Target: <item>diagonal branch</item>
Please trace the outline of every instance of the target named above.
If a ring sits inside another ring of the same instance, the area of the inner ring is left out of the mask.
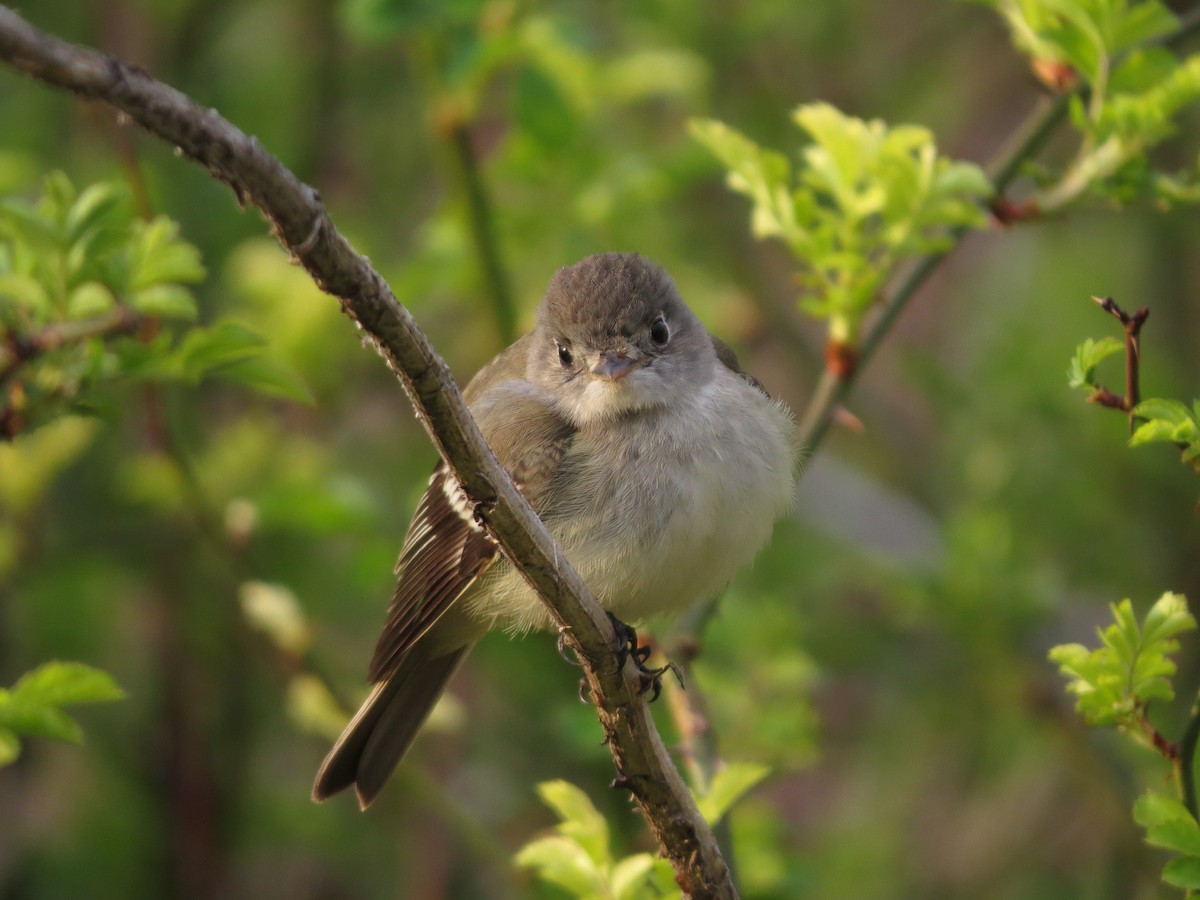
[[[254,139],[178,91],[105,54],[68,43],[30,26],[9,8],[0,6],[0,55],[11,67],[79,95],[107,102],[205,168],[267,217],[276,236],[323,290],[339,298],[343,311],[356,322],[403,384],[430,437],[476,503],[477,513],[544,601],[568,643],[578,654],[617,768],[617,784],[629,788],[641,808],[685,895],[700,897],[736,897],[736,891],[717,844],[665,750],[647,706],[638,693],[639,680],[630,661],[618,672],[613,665],[615,634],[606,616],[491,452],[470,415],[446,365],[382,279],[335,229],[315,190],[301,182]]]

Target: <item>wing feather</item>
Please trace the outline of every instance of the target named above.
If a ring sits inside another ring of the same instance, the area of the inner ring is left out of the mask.
[[[445,463],[438,463],[411,522],[397,563],[398,583],[368,672],[371,684],[385,679],[397,668],[407,652],[499,557],[499,548],[474,517],[474,507]],[[526,382],[512,378],[483,393],[475,389],[472,409],[485,436],[530,503],[538,510],[575,430],[539,398]]]

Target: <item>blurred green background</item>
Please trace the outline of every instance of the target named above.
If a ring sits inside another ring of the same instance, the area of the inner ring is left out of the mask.
[[[202,252],[210,276],[198,289],[203,321],[234,315],[272,338],[272,352],[298,369],[316,398],[311,407],[265,399],[228,383],[119,392],[106,420],[67,419],[0,447],[0,685],[49,658],[77,659],[113,672],[128,699],[84,710],[85,748],[33,740],[0,776],[0,898],[424,898],[559,896],[510,866],[512,852],[554,821],[533,790],[538,781],[562,777],[584,786],[631,850],[649,840],[624,794],[607,789],[613,770],[591,710],[575,701],[576,676],[545,635],[484,641],[452,684],[453,697],[369,814],[346,798],[316,807],[307,794],[328,742],[296,716],[298,667],[321,674],[347,706],[356,703],[394,579],[390,570],[434,457],[400,387],[347,321],[222,186],[110,112],[0,70],[0,188],[34,195],[45,172],[61,167],[75,182],[140,177],[153,211],[174,217]],[[1142,783],[1164,777],[1159,761],[1078,724],[1045,650],[1060,641],[1090,641],[1110,602],[1129,595],[1140,610],[1168,588],[1200,598],[1195,479],[1166,448],[1126,449],[1126,421],[1067,390],[1065,369],[1075,343],[1117,331],[1089,295],[1153,309],[1143,339],[1145,393],[1191,399],[1200,383],[1200,221],[1195,213],[1097,210],[972,236],[923,289],[865,375],[850,404],[865,430],[839,428],[807,463],[797,510],[755,566],[730,588],[696,665],[725,758],[769,763],[774,774],[733,812],[733,848],[745,897],[1129,898],[1157,896],[1162,855],[1143,846],[1129,811]],[[801,411],[820,369],[821,331],[799,318],[787,252],[749,237],[747,203],[724,188],[718,164],[686,134],[689,116],[712,116],[789,153],[800,139],[787,115],[797,103],[823,98],[854,115],[930,126],[945,154],[984,163],[1031,109],[1040,91],[994,12],[959,2],[518,3],[496,0],[88,0],[27,4],[30,22],[133,61],[251,133],[321,194],[338,225],[385,276],[463,381],[507,341],[506,297],[523,331],[552,271],[593,251],[637,250],[668,268],[687,300],[771,390]],[[258,581],[286,587],[311,619],[312,647],[301,663],[248,624],[240,598]],[[483,200],[498,252],[481,262],[470,209]],[[1184,650],[1178,684],[1185,702],[1200,679],[1195,641]],[[1162,731],[1178,736],[1188,704],[1153,711]],[[1175,162],[1195,157],[1194,116]]]

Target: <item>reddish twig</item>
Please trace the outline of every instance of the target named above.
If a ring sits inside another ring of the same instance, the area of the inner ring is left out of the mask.
[[[1097,386],[1088,400],[1104,407],[1118,409],[1128,414],[1131,433],[1135,426],[1134,409],[1140,401],[1139,373],[1140,359],[1140,332],[1151,311],[1145,306],[1131,314],[1127,313],[1110,297],[1091,297],[1106,312],[1112,315],[1121,322],[1125,337],[1126,363],[1125,394],[1120,397],[1107,388]]]

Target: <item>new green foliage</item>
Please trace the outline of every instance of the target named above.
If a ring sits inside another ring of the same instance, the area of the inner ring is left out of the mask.
[[[1182,460],[1200,470],[1200,400],[1194,401],[1191,407],[1177,400],[1152,398],[1142,401],[1134,407],[1133,414],[1136,419],[1142,420],[1130,438],[1130,446],[1139,446],[1147,443],[1164,441],[1177,445],[1181,451]]]
[[[1091,650],[1077,643],[1053,647],[1049,655],[1069,680],[1068,690],[1077,696],[1077,710],[1089,725],[1115,727],[1139,743],[1159,751],[1173,763],[1175,781],[1182,794],[1190,794],[1191,775],[1183,769],[1191,764],[1195,734],[1185,738],[1183,747],[1170,743],[1146,718],[1150,701],[1170,702],[1175,695],[1171,679],[1176,673],[1176,665],[1171,656],[1179,650],[1178,635],[1197,628],[1183,595],[1167,592],[1150,608],[1140,627],[1128,599],[1111,606],[1115,623],[1098,632],[1103,646]],[[1193,813],[1184,802],[1156,791],[1146,791],[1134,805],[1134,819],[1145,829],[1147,843],[1179,854],[1168,862],[1161,876],[1166,883],[1189,890],[1200,889],[1200,828]],[[1185,797],[1194,807],[1195,796]]]
[[[1096,388],[1097,384],[1095,379],[1097,367],[1105,359],[1124,350],[1124,345],[1115,338],[1108,336],[1097,341],[1089,338],[1078,346],[1069,366],[1068,375],[1070,387]]]
[[[0,201],[0,390],[6,436],[36,427],[68,412],[92,412],[100,402],[97,388],[116,380],[177,381],[192,384],[213,375],[245,384],[265,393],[302,401],[308,392],[296,375],[266,354],[267,340],[236,321],[220,321],[208,328],[191,325],[200,315],[190,286],[206,277],[197,248],[180,237],[178,224],[161,215],[148,221],[135,216],[129,190],[117,182],[98,183],[78,192],[65,175],[58,171],[46,177],[42,195],[35,203],[12,197]]]
[[[583,791],[568,782],[559,780],[539,784],[538,792],[544,803],[552,808],[560,820],[553,835],[533,840],[524,846],[515,858],[518,865],[536,870],[542,879],[564,889],[573,896],[583,898],[611,898],[615,900],[637,900],[668,897],[676,895],[669,864],[645,852],[618,859],[612,857],[608,824]]]
[[[637,853],[618,859],[614,858],[611,846],[609,825],[584,792],[572,784],[560,780],[538,784],[538,792],[543,802],[554,810],[559,819],[554,835],[535,839],[524,846],[516,856],[516,864],[535,870],[544,881],[557,885],[576,897],[618,900],[647,900],[679,896],[669,863],[648,853]],[[735,763],[723,767],[714,777],[707,793],[697,799],[702,816],[712,826],[742,797],[768,774],[767,767],[752,763]]]
[[[1189,891],[1200,889],[1200,825],[1181,801],[1156,791],[1148,791],[1139,797],[1134,806],[1134,819],[1146,832],[1146,842],[1152,845],[1179,854],[1167,863],[1162,874],[1163,881]]]
[[[1176,665],[1169,657],[1179,649],[1177,635],[1196,628],[1196,621],[1188,611],[1186,597],[1168,591],[1159,598],[1139,626],[1130,601],[1126,599],[1110,606],[1115,622],[1098,633],[1103,646],[1091,650],[1078,643],[1055,646],[1049,655],[1069,681],[1067,689],[1077,697],[1077,710],[1090,725],[1113,725],[1140,740],[1147,738],[1143,723],[1146,707],[1153,700],[1170,701],[1175,695],[1169,678],[1176,673]]]
[[[863,317],[896,265],[910,256],[949,249],[957,229],[985,227],[987,219],[980,202],[992,195],[992,185],[979,167],[939,156],[931,131],[914,125],[888,126],[880,120],[867,121],[846,115],[827,103],[802,104],[793,112],[793,120],[812,140],[801,150],[795,171],[786,155],[762,147],[722,122],[700,119],[691,121],[692,132],[729,170],[729,186],[753,201],[752,226],[756,236],[780,238],[797,258],[801,269],[801,308],[828,321],[831,341],[853,346]]]
[[[1010,26],[1016,46],[1034,61],[1035,66],[1057,65],[1069,74],[1058,79],[1069,86],[1081,82],[1084,89],[1070,97],[1069,116],[1080,137],[1074,156],[1063,168],[1043,175],[1043,186],[1032,203],[1041,212],[1054,211],[1088,194],[1120,202],[1142,197],[1162,204],[1197,200],[1199,171],[1194,168],[1177,174],[1155,170],[1145,154],[1176,131],[1178,113],[1200,97],[1200,55],[1180,59],[1161,44],[1180,27],[1176,16],[1159,0],[990,0]]]
[[[81,744],[83,737],[82,730],[77,722],[61,709],[65,706],[116,700],[123,698],[124,693],[107,673],[79,663],[49,662],[27,673],[10,689],[0,689],[0,765],[11,763],[20,753],[20,737],[40,737]]]

